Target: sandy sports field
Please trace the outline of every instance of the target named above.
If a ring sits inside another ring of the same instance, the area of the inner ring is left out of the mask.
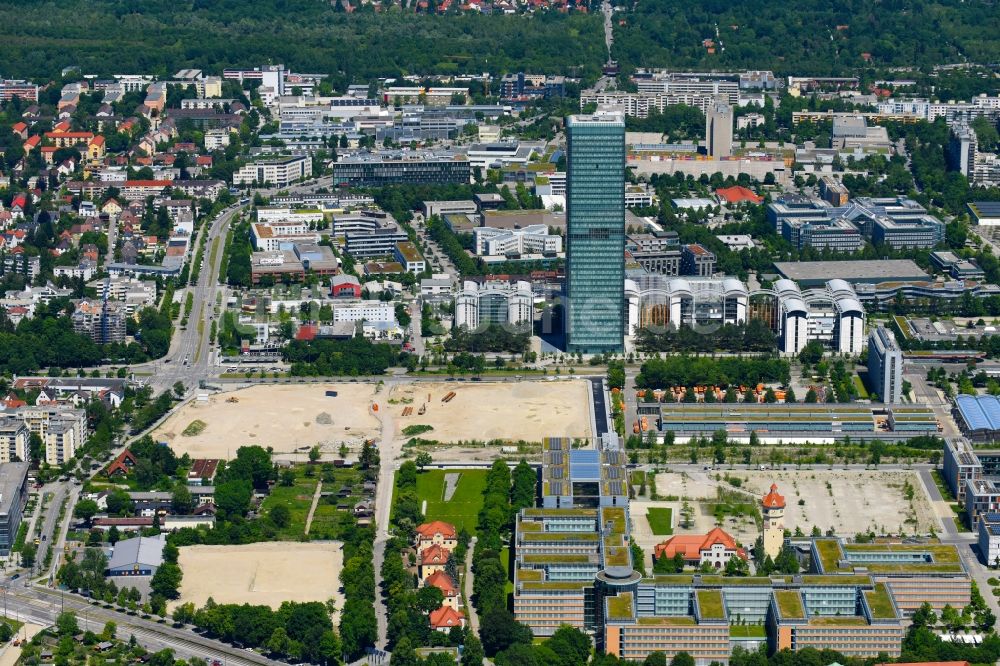
[[[344,600],[338,591],[340,585],[338,577],[343,564],[342,544],[338,542],[307,543],[293,542],[269,542],[244,545],[211,546],[201,545],[180,547],[179,564],[183,572],[180,599],[172,603],[171,607],[192,601],[198,609],[211,597],[218,603],[265,605],[277,609],[283,601],[305,602],[334,600],[338,609],[342,608]]]
[[[317,443],[324,452],[335,453],[342,442],[354,447],[359,446],[365,439],[378,437],[379,423],[369,410],[374,398],[374,386],[369,383],[340,384],[264,385],[210,395],[207,401],[191,401],[171,415],[152,435],[155,440],[168,442],[177,454],[187,453],[193,458],[233,458],[240,445],[253,444],[273,447],[275,453],[306,451]],[[196,420],[205,424],[197,434],[182,434]],[[337,391],[337,397],[326,397],[326,391]]]
[[[539,441],[546,437],[590,437],[590,385],[584,380],[555,381],[420,383],[395,387],[389,397],[398,403],[386,405],[393,413],[398,435],[404,437],[400,430],[409,425],[428,425],[434,428],[420,437],[445,443],[462,441],[497,439]],[[413,406],[413,415],[404,417],[400,416],[405,406]],[[441,399],[452,390],[456,396],[446,404]],[[417,413],[421,405],[426,403],[427,411],[422,416]]]

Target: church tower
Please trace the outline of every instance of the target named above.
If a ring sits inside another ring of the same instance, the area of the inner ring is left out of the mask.
[[[784,540],[784,519],[785,498],[777,492],[777,484],[771,484],[769,493],[764,496],[762,500],[763,534],[763,544],[764,552],[774,560],[778,557],[782,549]]]

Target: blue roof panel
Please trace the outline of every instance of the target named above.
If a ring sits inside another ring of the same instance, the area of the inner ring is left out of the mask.
[[[594,450],[575,450],[570,452],[570,476],[573,481],[595,481],[600,479],[600,455],[598,451]]]
[[[1000,430],[1000,403],[995,396],[982,396],[960,395],[956,397],[956,404],[963,419],[970,430]]]

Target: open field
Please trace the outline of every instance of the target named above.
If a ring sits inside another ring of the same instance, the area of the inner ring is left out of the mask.
[[[491,383],[425,383],[395,387],[389,397],[400,402],[387,408],[396,410],[398,428],[410,425],[428,425],[434,429],[423,434],[423,438],[444,443],[463,441],[499,439],[537,441],[549,436],[590,437],[590,385],[583,380],[568,381]],[[399,417],[405,405],[413,407],[413,416]],[[457,395],[450,401],[443,404],[442,399],[451,390]],[[416,413],[425,402],[428,411],[421,416]]]
[[[425,514],[427,520],[440,520],[453,524],[458,530],[464,526],[472,536],[476,533],[478,514],[483,504],[483,495],[488,469],[448,470],[429,470],[419,473],[417,477],[417,492],[419,500],[428,502]],[[453,494],[448,502],[444,500],[446,474],[458,474],[458,481]]]
[[[179,597],[171,606],[190,602],[201,608],[210,596],[219,603],[266,605],[276,610],[283,601],[326,601],[334,598],[338,609],[343,606],[343,599],[338,591],[339,585],[338,576],[343,564],[342,544],[337,542],[310,543],[288,542],[270,542],[244,545],[211,546],[203,545],[180,547],[179,564],[184,574]]]
[[[307,450],[317,444],[326,454],[335,454],[341,443],[358,448],[364,439],[378,436],[379,422],[369,411],[374,395],[374,385],[359,384],[322,384],[255,386],[237,391],[217,393],[204,402],[192,401],[173,413],[152,435],[155,440],[168,442],[178,455],[187,453],[193,458],[232,458],[240,446],[251,444],[273,447],[276,454]],[[337,391],[337,397],[326,397],[327,390]],[[204,423],[203,427],[189,428],[195,422]],[[233,397],[239,402],[229,402]]]
[[[860,532],[927,533],[933,528],[941,529],[918,474],[912,471],[842,470],[806,470],[802,471],[729,471],[730,476],[743,479],[743,488],[761,498],[772,483],[778,484],[778,491],[786,498],[785,526],[790,529],[801,528],[807,535],[815,524],[824,532],[831,528],[838,534],[853,535]],[[906,498],[908,493],[912,495],[912,500]]]

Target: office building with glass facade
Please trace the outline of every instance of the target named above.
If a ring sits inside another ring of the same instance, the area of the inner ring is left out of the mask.
[[[593,115],[570,116],[566,123],[568,152],[567,201],[567,275],[566,330],[568,351],[587,353],[622,352],[625,332],[623,283],[624,279],[624,234],[625,132],[624,117],[618,113],[600,112]]]

